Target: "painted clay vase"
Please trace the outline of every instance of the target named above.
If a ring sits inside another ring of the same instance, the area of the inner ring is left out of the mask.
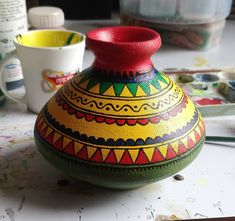
[[[43,108],[38,116],[35,126],[35,140],[40,152],[53,165],[64,172],[81,180],[98,185],[113,188],[126,189],[139,187],[154,182],[172,175],[181,170],[194,160],[200,151],[205,139],[205,127],[201,116],[194,104],[184,92],[166,75],[155,68],[150,59],[151,55],[159,49],[161,42],[159,34],[150,29],[139,27],[120,27],[97,28],[87,34],[86,45],[95,53],[95,59],[92,65],[63,86],[49,101]]]

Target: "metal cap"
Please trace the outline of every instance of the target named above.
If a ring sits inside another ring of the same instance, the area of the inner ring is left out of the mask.
[[[45,6],[40,6],[38,7],[33,7],[28,10],[28,21],[31,26],[37,28],[53,28],[60,27],[64,25],[64,15],[63,10],[57,7]]]

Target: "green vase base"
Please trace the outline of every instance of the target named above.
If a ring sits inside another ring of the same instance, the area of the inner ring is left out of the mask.
[[[35,134],[35,140],[38,148],[41,153],[53,166],[67,174],[77,179],[96,185],[113,189],[133,189],[141,187],[163,179],[168,177],[180,171],[192,162],[196,158],[200,151],[204,143],[205,137],[199,142],[195,148],[180,156],[171,160],[161,162],[156,164],[135,166],[125,166],[109,165],[98,163],[96,164],[78,160],[74,158],[55,150],[42,140]]]

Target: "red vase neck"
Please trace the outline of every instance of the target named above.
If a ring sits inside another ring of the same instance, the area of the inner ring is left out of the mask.
[[[95,55],[95,59],[92,66],[99,69],[116,72],[123,72],[130,73],[128,72],[136,73],[134,72],[142,73],[151,70],[153,67],[150,57],[160,48],[161,44],[161,40],[160,35],[156,32],[150,29],[141,27],[127,26],[120,26],[116,27],[112,27],[102,28],[96,29],[88,33],[86,41],[87,47],[93,51]]]

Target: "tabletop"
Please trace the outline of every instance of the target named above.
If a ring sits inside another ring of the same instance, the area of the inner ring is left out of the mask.
[[[7,100],[4,105],[0,106],[0,221],[17,221],[38,220],[63,221],[67,220],[82,221],[141,220],[153,221],[168,219],[180,219],[235,216],[235,204],[234,200],[235,194],[235,144],[229,143],[205,143],[201,152],[194,162],[179,173],[181,180],[173,176],[158,182],[137,189],[121,191],[103,188],[81,182],[70,177],[54,168],[41,156],[36,147],[33,134],[34,125],[37,115],[29,111],[24,104],[17,104]],[[235,67],[234,57],[235,47],[234,41],[235,31],[235,21],[227,21],[222,40],[219,46],[208,51],[193,51],[164,45],[152,58],[154,64],[158,69],[175,68],[196,68]],[[235,136],[235,109],[234,115],[219,117],[205,117],[207,135]],[[70,29],[86,32],[95,26],[77,21],[67,21],[66,25]],[[94,57],[91,51],[86,50],[84,58],[84,68],[89,67]]]

